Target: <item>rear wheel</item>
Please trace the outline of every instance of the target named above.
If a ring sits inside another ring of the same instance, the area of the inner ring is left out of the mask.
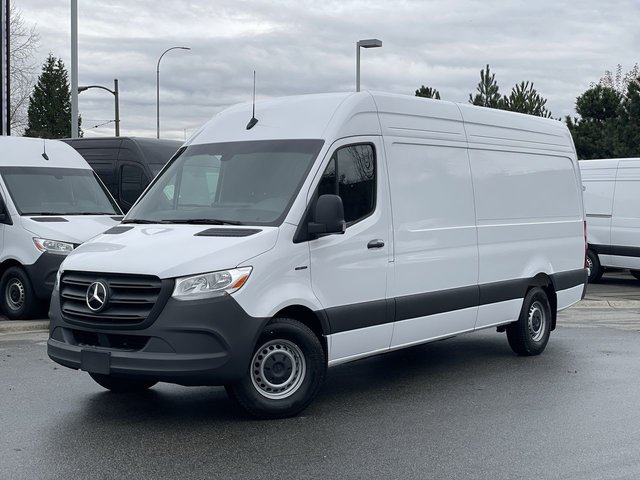
[[[94,373],[90,373],[91,378],[102,387],[116,393],[131,393],[144,391],[155,385],[158,381],[153,380],[128,378]]]
[[[597,254],[593,250],[588,250],[586,260],[587,267],[589,268],[589,272],[588,283],[594,283],[598,282],[604,273],[602,268]]]
[[[638,280],[640,280],[640,270],[630,270],[630,273]]]
[[[323,348],[318,338],[306,325],[289,318],[277,318],[268,324],[259,339],[253,354],[251,364],[243,379],[225,387],[230,398],[255,417],[264,419],[289,417],[295,415],[307,407],[317,394],[325,377],[327,365]]]
[[[30,281],[28,277],[22,268],[15,266],[7,269],[2,276],[0,283],[0,301],[3,310],[8,318],[14,320],[19,320],[32,318],[36,313],[41,305],[40,301],[36,297]]]
[[[509,344],[513,351],[517,354],[523,356],[528,356],[537,355],[543,352],[547,344],[550,335],[552,318],[552,314],[549,300],[546,293],[542,288],[534,287],[526,294],[518,321],[508,325],[506,331]]]

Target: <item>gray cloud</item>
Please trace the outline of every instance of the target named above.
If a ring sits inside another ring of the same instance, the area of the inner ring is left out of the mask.
[[[120,81],[122,133],[128,135],[155,136],[155,63],[164,49],[174,45],[189,45],[193,50],[167,53],[161,63],[161,121],[163,137],[181,139],[226,106],[251,99],[253,69],[257,71],[257,98],[329,91],[353,90],[355,73],[355,41],[376,36],[384,41],[383,49],[362,50],[362,86],[369,89],[410,94],[423,83],[438,88],[444,99],[466,103],[469,93],[475,91],[480,69],[489,63],[504,94],[518,81],[532,80],[539,92],[548,98],[548,106],[555,116],[573,114],[575,98],[619,62],[628,70],[637,60],[634,49],[640,39],[637,28],[640,10],[637,0],[549,0],[500,2],[496,0],[367,1],[351,0],[320,2],[227,0],[203,2],[138,0],[134,2],[82,0],[79,14],[79,83],[112,86],[114,76]],[[50,52],[69,63],[69,0],[16,0],[27,22],[36,23],[42,39],[41,60]],[[93,89],[80,95],[80,109],[86,127],[113,118],[113,96]],[[87,135],[111,135],[113,125],[87,130]]]

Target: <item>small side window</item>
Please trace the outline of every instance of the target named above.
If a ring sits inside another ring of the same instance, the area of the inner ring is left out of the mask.
[[[120,178],[120,196],[122,200],[129,204],[133,204],[138,198],[148,184],[149,182],[144,172],[140,167],[133,165],[124,165],[121,167]]]
[[[327,194],[336,194],[340,196],[343,202],[346,223],[350,225],[370,215],[375,209],[376,181],[375,153],[372,145],[365,144],[342,147],[334,153],[320,181],[318,188],[318,195]]]

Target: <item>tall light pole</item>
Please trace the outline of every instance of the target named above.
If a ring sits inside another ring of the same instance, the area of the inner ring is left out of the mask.
[[[359,40],[356,45],[356,91],[359,92],[360,90],[360,48],[373,48],[382,47],[382,41],[378,39],[366,39],[364,40]]]
[[[78,38],[78,27],[77,23],[78,11],[78,0],[71,0],[71,138],[76,138],[79,136],[78,115]]]
[[[157,68],[156,72],[157,76],[157,131],[157,138],[160,139],[160,124],[159,101],[159,92],[160,72],[159,67],[160,69],[160,62],[164,55],[168,52],[172,50],[178,49],[185,50],[191,50],[190,47],[179,46],[175,46],[169,48],[162,53],[159,58],[157,64]]]
[[[114,95],[115,107],[115,136],[118,137],[120,136],[120,127],[119,104],[119,98],[118,79],[114,79],[114,90],[111,90],[105,87],[97,85],[83,86],[79,86],[77,91],[80,93],[84,91],[92,88],[96,88],[105,90]]]

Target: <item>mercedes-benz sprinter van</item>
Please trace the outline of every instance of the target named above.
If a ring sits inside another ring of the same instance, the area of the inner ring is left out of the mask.
[[[599,280],[607,268],[618,268],[629,269],[634,276],[640,280],[640,210],[638,206],[640,199],[640,158],[585,160],[579,162],[583,178],[585,211],[588,224],[588,242],[589,246],[587,263],[590,270],[589,281],[594,282]]]
[[[61,266],[50,310],[49,357],[64,366],[87,371],[98,384],[117,393],[146,389],[161,381],[187,385],[225,385],[230,396],[254,416],[265,418],[292,416],[307,406],[319,390],[329,366],[486,328],[505,332],[512,349],[519,355],[541,354],[556,323],[556,313],[581,300],[586,282],[585,255],[586,245],[580,174],[571,137],[563,123],[519,114],[400,95],[362,92],[301,96],[260,102],[254,105],[235,106],[217,115],[190,139],[153,182],[120,225],[76,249]]]
[[[60,141],[13,137],[0,137],[0,304],[5,315],[11,319],[23,319],[46,313],[43,307],[48,305],[57,271],[64,258],[80,244],[120,222],[121,211],[111,196],[84,159],[72,148]]]

